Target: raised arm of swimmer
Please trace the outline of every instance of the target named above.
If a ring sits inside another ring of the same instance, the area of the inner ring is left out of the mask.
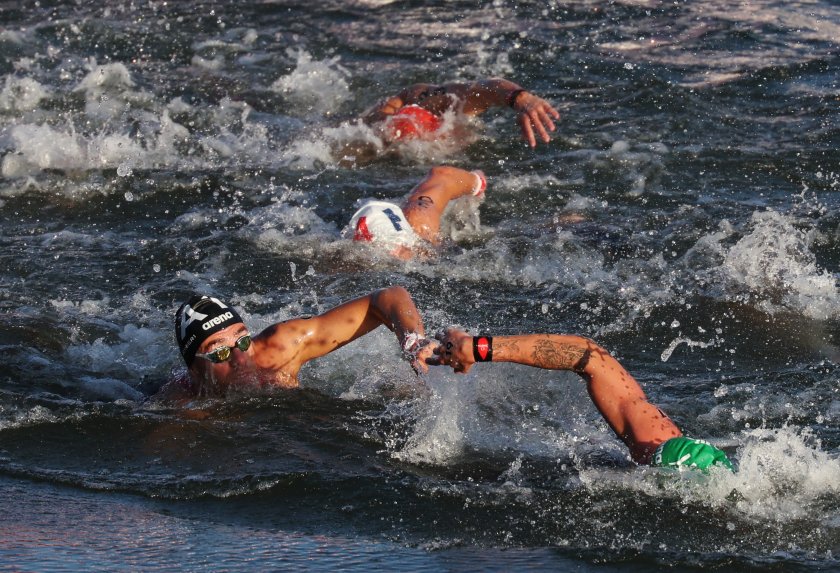
[[[731,464],[723,452],[701,441],[682,437],[682,433],[673,421],[657,407],[650,403],[640,385],[620,363],[598,344],[582,336],[551,334],[530,334],[511,336],[472,336],[458,329],[451,328],[437,337],[441,343],[434,351],[436,358],[428,363],[451,365],[456,372],[466,373],[478,362],[511,362],[551,370],[567,370],[577,373],[586,381],[588,392],[595,406],[615,433],[627,446],[634,461],[641,464],[650,463],[655,456],[659,465],[691,465],[702,468],[718,463],[731,468]],[[670,457],[673,452],[676,461],[671,464]]]
[[[411,351],[413,346],[426,337],[420,314],[408,292],[403,287],[390,287],[344,303],[320,315],[310,318],[293,319],[267,328],[254,339],[254,345],[264,345],[265,349],[275,355],[288,356],[284,370],[297,374],[303,364],[313,359],[323,356],[384,325],[395,333],[400,345],[404,350]],[[412,361],[412,366],[426,371],[424,360]],[[423,359],[432,352],[430,348],[421,355]]]
[[[363,115],[363,120],[370,124],[381,122],[405,106],[418,105],[438,115],[452,109],[468,115],[479,115],[494,107],[510,107],[516,111],[518,124],[523,138],[532,147],[536,147],[537,137],[547,144],[550,140],[549,131],[555,131],[554,120],[560,119],[560,114],[549,102],[515,83],[501,78],[491,78],[470,82],[455,82],[438,85],[430,84],[415,84],[404,89],[397,94],[386,98],[377,104]]]

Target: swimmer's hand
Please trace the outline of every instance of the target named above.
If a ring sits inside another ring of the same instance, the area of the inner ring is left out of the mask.
[[[440,342],[434,350],[435,357],[426,362],[431,365],[446,365],[451,366],[456,373],[467,373],[475,363],[472,347],[473,337],[464,331],[454,327],[450,327],[443,332],[436,335],[435,338]]]
[[[546,143],[550,142],[549,131],[555,131],[555,125],[551,118],[559,120],[560,114],[551,104],[542,98],[528,91],[521,91],[515,98],[511,105],[517,113],[517,122],[520,127],[523,139],[533,148],[537,146],[537,135]]]
[[[405,359],[409,361],[410,365],[417,375],[428,373],[428,365],[433,356],[434,351],[438,344],[436,341],[423,337],[419,337],[416,335],[409,334],[406,338],[403,348],[403,355]]]

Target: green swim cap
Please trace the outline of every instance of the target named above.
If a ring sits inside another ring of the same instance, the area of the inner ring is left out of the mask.
[[[705,441],[684,437],[675,437],[661,444],[654,452],[651,465],[660,467],[693,468],[705,470],[714,465],[722,465],[734,472],[732,464],[724,452]]]

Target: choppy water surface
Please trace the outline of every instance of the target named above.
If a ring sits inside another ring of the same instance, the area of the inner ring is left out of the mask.
[[[840,16],[833,2],[389,2],[277,2],[238,7],[205,3],[0,5],[0,218],[0,341],[6,361],[0,373],[0,570],[305,568],[320,570],[652,570],[656,568],[795,571],[840,569],[840,395],[838,390],[840,166]],[[678,475],[632,465],[573,375],[501,364],[458,377],[439,369],[418,383],[388,334],[380,331],[304,369],[302,391],[209,401],[188,412],[144,401],[180,365],[171,330],[173,309],[193,290],[208,292],[235,303],[254,330],[291,316],[326,310],[338,302],[393,283],[411,290],[431,332],[453,323],[502,334],[529,331],[578,332],[609,347],[686,432],[723,446],[738,463],[738,474]],[[412,82],[496,76],[508,77],[549,98],[564,114],[553,142],[530,151],[518,140],[511,113],[488,113],[468,146],[420,144],[356,169],[341,168],[331,152],[348,141],[375,137],[352,119],[378,98]],[[453,226],[451,244],[434,260],[405,263],[383,260],[341,239],[340,232],[360,198],[399,198],[438,162],[486,171],[490,188],[479,213],[461,210],[468,228]]]

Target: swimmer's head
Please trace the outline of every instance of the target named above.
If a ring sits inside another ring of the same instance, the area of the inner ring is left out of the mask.
[[[407,220],[401,208],[395,204],[383,201],[370,201],[357,211],[352,217],[348,227],[348,234],[352,233],[353,241],[371,242],[388,248],[403,247],[413,247],[418,243],[419,238]]]
[[[713,446],[706,441],[680,436],[668,440],[660,445],[653,454],[651,465],[662,467],[697,469],[705,471],[712,466],[722,466],[730,470],[734,471],[732,463],[723,451]]]
[[[386,120],[384,130],[388,139],[394,141],[402,141],[427,137],[440,129],[443,123],[441,117],[417,105],[409,105],[401,108]]]
[[[202,343],[213,334],[230,326],[244,321],[234,309],[215,298],[201,295],[194,295],[186,302],[182,304],[176,313],[175,320],[175,332],[178,345],[182,355],[188,367],[192,365],[198,350]]]

